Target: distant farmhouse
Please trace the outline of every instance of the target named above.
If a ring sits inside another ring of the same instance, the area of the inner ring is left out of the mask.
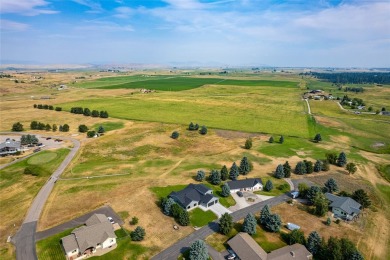
[[[0,144],[0,156],[5,156],[7,155],[14,154],[21,151],[22,150],[20,141],[16,141],[9,138],[7,138],[5,142],[1,143]]]
[[[312,254],[307,250],[305,246],[298,244],[289,245],[273,251],[267,254],[264,249],[260,247],[252,237],[246,233],[241,232],[227,242],[238,258],[242,260],[304,260],[308,260],[312,259]]]
[[[199,206],[199,205],[207,208],[219,202],[219,199],[213,195],[213,191],[202,184],[189,184],[187,187],[180,191],[176,192],[172,192],[167,196],[171,198],[182,207],[187,210],[189,210]]]
[[[361,204],[360,204],[351,198],[347,197],[342,197],[334,195],[330,193],[326,193],[325,196],[330,202],[329,206],[332,211],[333,214],[337,217],[348,220],[352,220],[359,215],[361,206]]]
[[[255,178],[249,178],[251,179],[237,180],[227,182],[227,184],[229,187],[231,192],[244,191],[250,191],[261,190],[263,189],[263,185],[261,179]]]
[[[84,226],[74,229],[71,234],[61,239],[61,243],[66,255],[67,260],[77,260],[89,257],[96,255],[102,255],[116,248],[116,237],[112,223],[111,224],[106,215],[102,214],[94,214],[87,220]]]

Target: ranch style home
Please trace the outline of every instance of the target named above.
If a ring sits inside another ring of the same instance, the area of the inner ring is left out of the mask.
[[[188,211],[189,210],[199,206],[200,205],[207,208],[219,202],[218,198],[213,195],[213,191],[202,184],[189,184],[187,187],[180,191],[176,192],[172,192],[167,196],[171,198],[182,207]]]
[[[94,214],[86,221],[85,225],[80,227],[73,230],[71,234],[61,239],[61,243],[65,253],[67,260],[77,260],[93,256],[94,255],[101,255],[110,251],[116,248],[116,237],[113,226],[108,220],[106,215],[102,214]]]
[[[249,235],[243,232],[241,232],[232,238],[227,242],[230,247],[234,252],[239,259],[244,260],[304,260],[308,260],[312,259],[312,254],[307,250],[305,246],[297,243],[292,245],[289,245],[273,251],[269,253],[266,253],[263,248],[259,246],[255,240]]]
[[[4,156],[16,153],[19,151],[21,151],[21,143],[18,141],[12,140],[9,138],[7,138],[5,142],[1,143],[0,144],[0,155],[3,156]]]
[[[352,220],[359,215],[361,206],[361,204],[360,204],[351,198],[347,197],[342,197],[334,195],[330,193],[326,193],[325,196],[330,202],[330,203],[329,207],[334,215],[335,216],[344,219],[348,220]]]
[[[237,180],[227,182],[231,192],[244,191],[250,191],[261,190],[263,189],[263,185],[261,179],[255,178],[249,178],[251,179]]]

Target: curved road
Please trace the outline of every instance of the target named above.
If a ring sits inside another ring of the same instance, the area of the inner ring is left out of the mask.
[[[80,147],[80,142],[77,140],[72,138],[51,136],[54,138],[59,138],[64,140],[68,140],[72,141],[74,146],[69,153],[65,159],[52,175],[49,179],[41,189],[33,201],[30,207],[21,227],[15,236],[12,237],[12,241],[16,248],[16,260],[26,260],[37,259],[35,247],[35,236],[37,223],[39,219],[40,215],[49,196],[53,188],[56,181],[66,168],[69,164],[76,154]],[[29,134],[24,132],[23,133],[19,132],[18,133],[12,132],[11,133],[7,132],[1,134]]]

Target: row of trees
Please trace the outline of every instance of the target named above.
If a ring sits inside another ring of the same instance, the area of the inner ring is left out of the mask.
[[[188,226],[190,222],[188,212],[180,206],[171,198],[162,198],[160,204],[162,210],[164,214],[168,216],[172,216],[179,225],[184,226]]]
[[[92,111],[88,108],[76,107],[72,107],[70,111],[71,113],[78,114],[82,114],[85,116],[99,117],[104,118],[108,118],[108,113],[107,111],[103,111],[93,110]]]
[[[37,144],[39,141],[39,139],[34,135],[26,134],[28,135],[22,135],[21,138],[21,145]]]
[[[34,104],[33,107],[39,109],[45,109],[49,110],[62,111],[62,107],[55,107],[54,109],[54,106],[45,104],[46,105],[38,104]]]
[[[203,125],[204,126],[200,127],[200,130],[199,128],[199,125],[196,123],[195,125],[192,121],[189,125],[188,130],[191,131],[195,131],[199,130],[200,134],[205,135],[206,135],[208,131],[207,127]]]
[[[279,143],[283,144],[284,142],[284,136],[282,136],[284,135],[280,136],[279,141]],[[275,141],[273,136],[272,135],[269,139],[269,143],[274,143]]]
[[[348,72],[328,73],[310,72],[306,72],[299,75],[308,75],[334,83],[349,84],[367,84],[371,83],[384,84],[390,84],[390,72]]]

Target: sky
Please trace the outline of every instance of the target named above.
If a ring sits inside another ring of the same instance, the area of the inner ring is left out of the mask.
[[[46,64],[127,64],[133,63],[177,65],[248,66],[311,67],[390,67],[390,0],[182,0],[0,0],[1,62],[24,62]]]

